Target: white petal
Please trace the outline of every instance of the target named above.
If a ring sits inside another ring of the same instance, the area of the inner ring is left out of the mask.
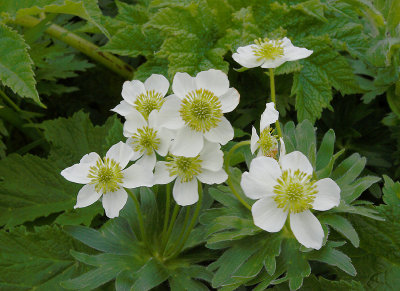
[[[238,53],[233,53],[232,58],[242,66],[248,68],[253,68],[259,66],[263,63],[263,62],[264,61],[254,54],[253,50],[254,44],[253,45],[249,45],[244,47],[239,47],[238,49]]]
[[[146,92],[145,88],[143,83],[137,80],[134,80],[130,81],[125,81],[123,85],[122,93],[121,93],[124,100],[128,103],[132,105],[134,105],[134,103],[138,95],[139,95]]]
[[[308,210],[298,213],[290,213],[290,225],[293,233],[296,238],[300,243],[306,247],[316,249],[320,249],[322,245],[324,234],[322,227],[318,219]]]
[[[338,185],[331,178],[325,178],[320,180],[315,183],[318,192],[313,203],[313,209],[323,211],[328,210],[339,205],[340,203],[340,189]]]
[[[178,132],[175,139],[172,143],[170,150],[171,154],[178,156],[193,157],[197,156],[203,148],[204,141],[202,133],[190,129],[189,127],[185,126]]]
[[[93,152],[90,153],[85,155],[81,158],[80,163],[87,163],[93,165],[97,164],[96,163],[100,158],[100,157],[97,153]]]
[[[172,139],[174,136],[173,132],[170,130],[163,128],[164,129],[159,129],[157,132],[157,138],[161,139],[160,140],[160,142],[156,151],[160,156],[166,156],[169,150],[172,140]]]
[[[229,87],[229,81],[227,75],[223,72],[219,70],[212,69],[208,69],[210,70],[199,72],[196,77],[195,81],[197,89],[204,89],[208,90],[212,92],[217,96],[220,96],[224,94],[228,91]]]
[[[114,108],[110,110],[114,112],[115,112],[122,116],[126,116],[131,113],[134,108],[134,106],[128,103],[124,100],[123,100]]]
[[[307,157],[302,153],[298,151],[295,151],[288,154],[287,154],[280,158],[279,162],[283,171],[288,170],[290,169],[292,172],[298,170],[311,176],[313,172],[313,168]]]
[[[92,204],[98,200],[101,196],[102,194],[101,192],[99,193],[95,191],[95,185],[91,184],[86,184],[88,185],[83,186],[78,193],[77,200],[77,202],[74,208],[81,208],[86,207]]]
[[[119,216],[119,211],[123,208],[127,201],[128,195],[125,189],[121,188],[114,192],[109,192],[103,195],[102,202],[103,206],[105,210],[106,216],[110,218],[114,218]]]
[[[220,143],[221,145],[225,145],[228,141],[232,140],[234,136],[234,131],[232,126],[228,120],[223,116],[218,124],[218,126],[209,130],[209,131],[204,134],[204,136],[208,141],[213,142]]]
[[[221,169],[217,171],[213,171],[204,169],[202,169],[201,173],[198,174],[197,177],[202,183],[209,184],[220,184],[226,181],[228,177],[228,176],[224,170],[222,169]]]
[[[121,141],[110,148],[106,154],[106,157],[114,160],[120,164],[121,169],[124,169],[134,154],[132,148]]]
[[[123,187],[128,188],[136,188],[142,186],[150,187],[154,185],[154,176],[152,170],[154,168],[149,168],[145,167],[142,165],[135,164],[122,171],[123,177],[122,183],[121,183]]]
[[[74,165],[63,170],[61,173],[62,176],[69,181],[76,183],[82,184],[86,184],[90,182],[92,178],[88,178],[89,171],[92,164],[90,163],[81,163],[77,164],[74,164]]]
[[[222,168],[223,164],[223,153],[220,149],[220,145],[218,143],[214,143],[208,142],[206,141],[202,150],[200,153],[200,160],[202,160],[201,168],[206,169],[213,171],[216,171]]]
[[[282,158],[285,154],[286,156],[286,151],[285,144],[282,137],[280,139],[280,154],[279,158],[281,159],[281,156]]]
[[[140,158],[143,154],[143,152],[139,151],[135,151],[133,147],[134,147],[133,139],[130,137],[129,137],[126,142],[126,144],[132,148],[133,152],[133,156],[131,157],[131,161],[135,161]]]
[[[273,187],[277,184],[276,180],[281,176],[281,170],[278,163],[275,159],[269,157],[261,156],[260,157],[254,158],[251,163],[249,172],[243,173],[241,182],[241,186],[244,191],[245,195],[252,199],[258,199],[264,197],[273,195]]]
[[[264,130],[265,128],[274,123],[278,120],[279,116],[279,112],[275,109],[274,104],[275,103],[271,102],[266,104],[266,108],[264,112],[262,113],[260,123],[260,131]]]
[[[176,174],[171,176],[166,165],[168,163],[164,162],[160,161],[161,162],[157,162],[155,167],[154,176],[155,184],[167,184],[174,180],[176,178]]]
[[[195,180],[195,178],[188,182],[182,182],[180,178],[179,176],[174,183],[173,192],[173,196],[177,204],[183,206],[191,205],[197,202],[199,197],[198,194],[198,183],[196,178]]]
[[[187,94],[188,93],[196,90],[195,78],[186,73],[181,73],[179,72],[175,74],[173,81],[172,88],[177,97],[181,99],[184,99]]]
[[[240,96],[239,92],[235,89],[233,88],[229,88],[227,92],[220,96],[219,99],[221,103],[221,109],[223,113],[225,113],[233,111],[237,106],[239,104]]]
[[[123,130],[125,138],[126,137],[130,137],[136,133],[138,128],[142,128],[148,124],[142,114],[135,109],[133,109],[130,114],[126,116],[126,121],[124,124]]]
[[[255,225],[266,231],[271,232],[277,232],[281,230],[286,220],[289,211],[285,211],[281,208],[278,208],[275,202],[272,197],[266,197],[259,200],[254,203],[251,209]]]
[[[156,156],[153,150],[152,153],[149,154],[145,153],[140,159],[136,161],[136,165],[140,165],[146,168],[153,169],[154,169],[156,162]]]
[[[169,87],[169,83],[167,79],[162,75],[158,74],[153,74],[145,81],[144,86],[147,91],[149,91],[153,90],[162,94],[162,96],[165,96],[168,91]]]
[[[257,149],[259,147],[258,143],[259,139],[259,137],[257,133],[255,128],[253,126],[252,128],[252,132],[250,144],[250,148],[253,155],[254,153]]]
[[[302,48],[294,46],[291,43],[289,39],[289,42],[284,44],[284,58],[288,61],[292,61],[306,58],[312,54],[314,52],[311,50],[309,50],[305,48]]]
[[[157,127],[165,127],[171,129],[178,129],[184,126],[184,122],[180,115],[179,110],[181,106],[181,101],[176,95],[172,95],[165,98],[165,102],[164,103],[159,111],[157,118]]]
[[[286,62],[286,59],[282,57],[279,57],[275,59],[269,59],[265,60],[264,58],[264,63],[260,66],[263,68],[275,68],[281,65]]]

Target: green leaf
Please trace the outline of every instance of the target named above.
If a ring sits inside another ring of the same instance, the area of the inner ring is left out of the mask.
[[[351,280],[344,280],[336,281],[328,280],[322,277],[320,277],[316,278],[313,274],[311,276],[305,279],[304,281],[303,290],[323,291],[327,290],[332,291],[340,291],[344,290],[351,291],[365,291],[364,287],[359,282]]]
[[[67,235],[57,226],[43,226],[41,227],[36,227],[34,232],[27,232],[25,227],[14,228],[9,231],[0,230],[0,289],[5,290],[65,290],[58,284],[62,281],[82,273],[86,269],[81,264],[77,264],[74,259],[70,254],[70,249],[78,249],[77,243]]]
[[[324,15],[324,11],[325,5],[320,2],[320,0],[310,0],[291,6],[291,8],[293,8],[313,17],[323,22],[327,22],[328,21],[325,17]]]
[[[333,214],[326,214],[328,215],[323,215],[319,216],[319,221],[328,225],[332,227],[337,231],[350,240],[352,244],[356,247],[360,246],[359,245],[359,241],[360,241],[357,233],[351,223],[345,218],[341,216]]]
[[[15,31],[0,22],[0,79],[3,84],[10,87],[15,93],[23,97],[31,98],[36,102],[42,106],[44,106],[41,102],[35,86],[36,82],[34,78],[34,74],[32,70],[32,65],[33,63],[28,53],[28,46],[20,35]]]
[[[150,259],[144,266],[135,273],[136,280],[131,289],[141,291],[146,291],[151,289],[157,286],[167,279],[168,279],[169,275],[168,271],[158,260],[154,259]]]

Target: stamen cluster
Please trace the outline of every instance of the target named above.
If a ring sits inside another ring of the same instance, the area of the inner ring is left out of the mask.
[[[268,126],[268,127],[264,128],[260,135],[260,139],[258,141],[259,146],[261,151],[264,156],[272,157],[273,158],[276,156],[278,148],[278,143],[275,135],[272,135],[272,128]]]
[[[132,141],[131,141],[134,151],[137,151],[141,153],[145,153],[145,152],[150,155],[153,151],[154,150],[158,150],[158,147],[160,143],[160,139],[157,136],[157,132],[155,129],[148,126],[145,126],[142,128],[137,129],[137,133],[135,133],[132,137]]]
[[[221,108],[221,104],[217,96],[213,95],[215,94],[210,91],[205,89],[198,89],[191,92],[186,95],[185,99],[183,99],[181,107],[179,111],[184,122],[193,130],[200,132],[206,132],[213,128],[217,127],[218,123],[220,122],[223,115]]]
[[[162,94],[153,90],[151,90],[144,93],[140,94],[136,99],[134,103],[136,107],[136,111],[137,110],[147,119],[150,113],[154,110],[159,110],[162,106],[164,102],[164,99]]]
[[[122,183],[123,175],[122,170],[118,162],[113,159],[107,158],[101,159],[101,158],[97,161],[95,166],[90,167],[88,178],[91,178],[90,184],[95,184],[95,190],[99,193],[105,194],[109,192],[114,192],[120,188],[120,183]]]
[[[269,60],[273,60],[284,55],[284,49],[282,45],[282,41],[280,40],[268,40],[270,39],[266,38],[265,37],[263,41],[260,37],[259,39],[254,40],[256,46],[253,47],[253,51],[254,55],[258,57],[257,60],[261,60],[265,59]]]
[[[202,161],[199,155],[195,157],[191,157],[175,156],[171,156],[167,157],[167,161],[168,161],[166,165],[171,176],[176,175],[180,177],[182,182],[189,182],[201,172],[201,165]]]
[[[293,171],[293,174],[291,170],[283,171],[281,177],[277,181],[278,184],[274,186],[274,190],[275,196],[273,196],[278,208],[282,208],[286,211],[287,210],[291,213],[299,213],[312,208],[312,204],[314,200],[317,193],[315,182],[311,180],[311,176],[304,173],[299,170]]]

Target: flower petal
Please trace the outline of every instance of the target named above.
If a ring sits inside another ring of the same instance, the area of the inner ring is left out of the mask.
[[[126,116],[132,112],[132,109],[134,109],[134,106],[128,103],[124,100],[123,100],[114,108],[110,110],[122,116]]]
[[[82,187],[78,193],[76,206],[75,204],[74,209],[79,208],[87,207],[95,202],[101,197],[102,193],[100,192],[101,193],[96,192],[94,184],[86,184],[86,185]]]
[[[254,54],[253,50],[254,44],[243,47],[239,47],[237,51],[239,52],[232,55],[232,58],[242,66],[248,68],[253,68],[259,66],[263,63],[263,62],[264,61]]]
[[[203,148],[204,141],[202,133],[190,129],[190,128],[186,126],[179,130],[175,139],[172,143],[170,150],[171,154],[178,156],[193,157],[197,156]]]
[[[318,192],[313,203],[313,209],[323,211],[328,210],[339,205],[340,203],[340,189],[336,182],[329,178],[325,178],[320,180],[315,183]]]
[[[201,173],[198,174],[197,177],[202,183],[209,184],[220,184],[226,181],[228,177],[227,173],[222,169],[215,171],[208,170],[204,169],[202,169]]]
[[[170,130],[163,128],[164,129],[159,129],[157,132],[157,138],[159,138],[160,142],[156,151],[160,156],[166,156],[169,150],[172,140],[174,136],[173,132]]]
[[[136,100],[137,96],[141,94],[146,92],[145,88],[143,83],[137,80],[133,80],[131,81],[125,81],[123,85],[122,92],[122,96],[125,101],[130,104],[133,105]]]
[[[284,58],[288,61],[292,61],[306,58],[312,54],[314,52],[311,50],[309,50],[305,48],[302,48],[294,46],[289,39],[285,38],[284,39],[285,41],[283,45],[284,49]]]
[[[229,88],[226,93],[225,93],[219,97],[219,99],[221,103],[221,109],[223,113],[225,113],[233,111],[237,106],[239,104],[240,96],[239,92],[235,89],[233,88]]]
[[[282,137],[280,139],[280,154],[279,159],[285,155],[286,155],[286,149],[284,141]]]
[[[228,141],[232,140],[234,136],[234,131],[232,126],[228,120],[223,116],[217,127],[210,129],[208,132],[204,133],[204,136],[208,141],[213,142],[220,143],[221,145],[225,145]]]
[[[121,169],[124,169],[131,159],[134,154],[132,148],[121,141],[110,148],[106,154],[106,157],[115,160],[120,165]]]
[[[308,210],[298,213],[290,213],[290,225],[293,233],[297,240],[303,245],[308,248],[319,249],[321,248],[324,236],[324,233],[321,225],[318,219]]]
[[[157,127],[165,127],[171,129],[178,129],[184,126],[184,122],[180,115],[179,110],[181,106],[181,100],[175,95],[171,95],[167,97],[166,97],[164,103],[159,111],[157,118]]]
[[[259,147],[258,143],[259,139],[259,137],[254,126],[252,128],[252,132],[250,144],[251,153],[254,154],[254,153],[257,149]]]
[[[132,148],[133,152],[133,156],[131,157],[131,161],[135,161],[140,158],[143,154],[144,153],[139,150],[140,151],[135,151],[134,148],[134,143],[132,138],[130,137],[129,137],[126,142],[126,144]]]
[[[96,163],[100,158],[100,157],[97,153],[93,152],[90,153],[85,155],[81,158],[80,163],[87,163],[93,165],[97,164]]]
[[[123,187],[128,188],[135,188],[143,186],[150,187],[154,185],[154,176],[152,170],[154,168],[148,168],[143,166],[143,165],[134,164],[122,171],[123,177],[122,183],[121,183]]]
[[[63,170],[61,173],[62,176],[69,181],[76,183],[82,184],[86,184],[90,182],[92,178],[88,178],[89,171],[92,164],[90,163],[81,163],[77,164],[74,164],[74,165]]]
[[[260,131],[264,130],[265,128],[274,123],[278,120],[279,116],[279,112],[275,109],[274,104],[275,103],[271,102],[266,104],[266,108],[264,112],[262,113],[260,121]]]
[[[189,92],[197,90],[196,89],[195,78],[186,73],[181,73],[179,72],[175,74],[173,81],[172,87],[173,91],[179,99],[184,99]]]
[[[120,188],[114,192],[109,192],[103,195],[102,202],[107,217],[112,218],[118,217],[119,215],[120,210],[123,208],[127,201],[128,195],[124,188]]]
[[[278,208],[275,202],[272,197],[266,197],[259,200],[254,203],[251,210],[254,222],[255,225],[266,231],[271,232],[277,232],[281,230],[286,220],[289,211],[285,211],[281,208]]]
[[[275,159],[268,157],[262,156],[253,159],[250,165],[250,171],[243,173],[241,182],[241,186],[246,196],[252,199],[258,199],[264,197],[273,195],[273,187],[277,184],[276,180],[281,176],[281,170],[279,165]]]
[[[123,128],[123,132],[125,137],[130,137],[135,134],[137,133],[137,129],[140,128],[144,128],[142,127],[147,126],[147,123],[145,119],[141,113],[135,109],[132,109],[130,114],[126,116],[126,121],[124,124]]]
[[[265,60],[264,58],[264,63],[260,66],[263,68],[275,68],[281,65],[286,62],[286,59],[283,57],[279,57],[275,59],[269,59]]]
[[[223,164],[223,153],[220,149],[220,145],[218,143],[214,143],[208,142],[206,141],[202,150],[200,153],[200,160],[202,161],[201,166],[204,170],[205,169],[213,171],[216,171],[222,168]]]
[[[178,177],[175,182],[174,184],[173,191],[173,196],[177,204],[183,206],[191,205],[197,202],[199,198],[198,193],[198,183],[196,178],[195,180],[195,178],[190,181],[186,182],[182,182],[180,177]]]
[[[154,169],[156,162],[156,156],[153,150],[152,153],[148,154],[147,153],[143,154],[141,158],[135,162],[137,163],[135,164],[143,166],[145,168]]]
[[[281,165],[282,171],[289,170],[294,171],[299,170],[311,176],[313,172],[313,168],[307,157],[302,153],[298,151],[294,151],[281,157],[279,161],[280,165]]]
[[[155,167],[154,176],[155,184],[167,184],[174,180],[176,178],[176,174],[171,176],[168,170],[167,163],[162,161],[160,161],[156,163]]]
[[[217,96],[220,96],[224,94],[228,91],[229,87],[229,81],[227,75],[223,72],[219,70],[212,69],[208,69],[210,70],[199,72],[196,77],[195,81],[197,89],[204,89],[208,90],[212,92]]]
[[[153,90],[162,94],[162,96],[165,96],[168,91],[169,87],[169,83],[167,79],[162,75],[158,74],[153,74],[145,81],[144,86],[147,91],[149,91]]]

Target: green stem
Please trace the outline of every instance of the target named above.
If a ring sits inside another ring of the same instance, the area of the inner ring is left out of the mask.
[[[249,145],[250,141],[246,140],[248,141],[242,141],[236,144],[231,148],[227,154],[225,159],[225,163],[224,167],[227,174],[228,174],[228,178],[226,182],[227,186],[228,185],[232,192],[236,197],[247,209],[251,210],[251,206],[244,200],[236,190],[233,184],[231,177],[229,168],[230,160],[232,156],[236,149],[242,146]]]
[[[180,208],[178,204],[175,204],[175,206],[172,215],[169,227],[166,235],[163,239],[162,244],[163,242],[163,246],[162,248],[163,252],[165,252],[170,236],[172,232],[173,228],[174,225],[179,212],[179,208]]]
[[[49,35],[65,43],[78,50],[92,59],[100,63],[109,69],[118,74],[126,79],[131,80],[133,76],[134,69],[130,66],[114,55],[107,52],[100,51],[99,47],[87,40],[64,28],[60,26],[55,24],[51,24],[45,31]],[[41,20],[31,16],[26,15],[22,17],[18,17],[12,21],[15,24],[20,25],[26,27],[33,27],[40,23]]]
[[[127,189],[125,189],[130,196],[134,202],[136,208],[137,216],[139,221],[139,225],[142,238],[142,241],[146,243],[147,241],[146,233],[145,231],[143,219],[142,213],[141,211],[139,202],[136,196],[131,190]]]
[[[184,221],[182,229],[180,234],[178,238],[177,240],[176,238],[176,244],[172,247],[172,251],[178,243],[179,244],[180,240],[181,241],[185,233],[189,220],[191,207],[189,205],[186,210],[185,218]],[[174,253],[173,251],[172,253]]]
[[[15,111],[20,112],[22,111],[17,104],[14,103],[5,93],[5,92],[0,89],[0,96],[12,107]]]
[[[171,191],[171,185],[170,183],[166,185],[166,207],[164,220],[164,224],[162,234],[162,238],[164,238],[165,234],[166,233],[169,219],[170,209]]]
[[[276,99],[275,88],[274,73],[274,69],[272,68],[269,69],[270,85],[271,95],[271,99],[274,104],[275,110],[276,108]],[[275,123],[279,138],[283,137],[282,136],[282,133],[279,121],[278,119]]]
[[[201,209],[203,197],[202,185],[200,181],[198,181],[198,185],[199,199],[197,203],[196,208],[191,221],[183,239],[174,253],[170,258],[172,258],[176,257],[180,253],[189,237],[191,232],[196,224],[196,223]]]

